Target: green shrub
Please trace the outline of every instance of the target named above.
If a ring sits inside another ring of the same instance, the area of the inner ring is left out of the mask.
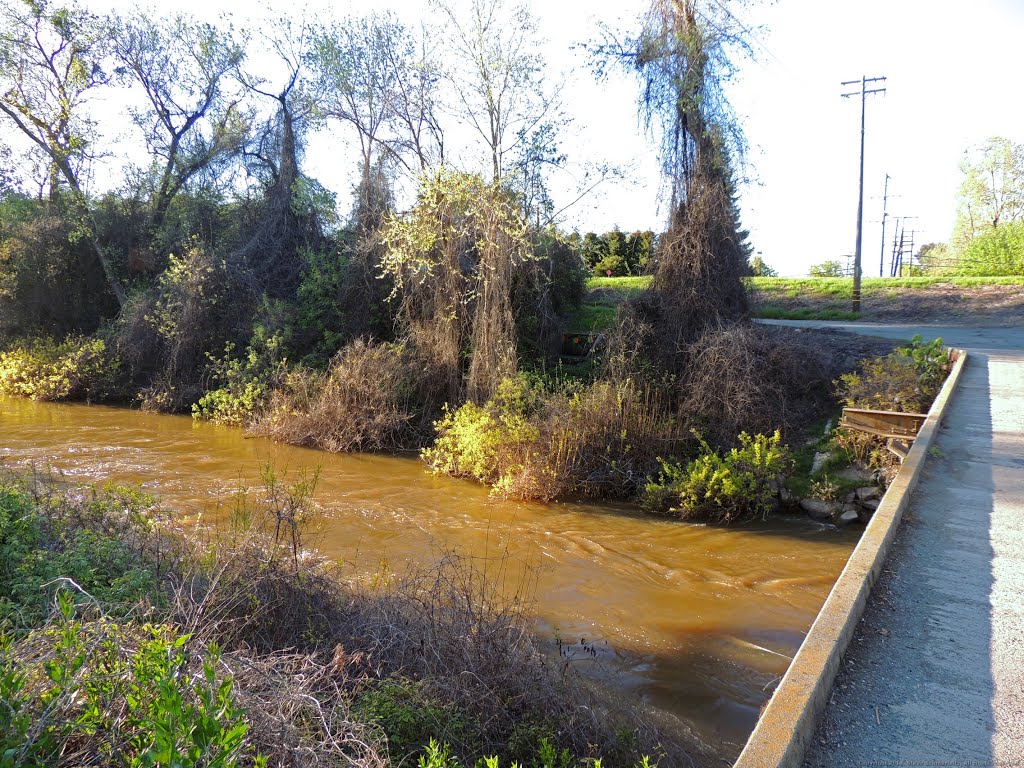
[[[625,498],[631,495],[657,467],[658,452],[681,444],[677,421],[668,412],[659,387],[632,381],[597,381],[587,385],[565,382],[559,391],[547,392],[540,385],[532,386],[522,374],[500,382],[496,396],[480,407],[469,402],[436,423],[437,438],[433,446],[423,452],[423,458],[434,472],[473,478],[492,486],[493,493],[506,497],[547,501],[559,498],[596,496]]]
[[[22,627],[37,625],[44,620],[58,586],[70,580],[106,609],[131,606],[144,599],[157,600],[156,583],[152,566],[130,542],[150,526],[144,511],[151,503],[148,498],[126,489],[113,488],[84,497],[76,504],[63,501],[59,497],[35,498],[13,487],[0,485],[0,620]]]
[[[539,440],[540,432],[530,421],[530,416],[537,404],[537,394],[523,376],[503,379],[499,384],[495,396],[483,406],[467,403],[454,411],[447,410],[443,418],[435,424],[438,436],[433,446],[423,451],[423,458],[432,471],[458,477],[472,477],[484,483],[493,485],[522,468],[524,457]]]
[[[0,354],[0,393],[47,401],[78,399],[95,399],[104,397],[114,389],[120,366],[118,359],[109,353],[103,340],[95,338],[70,336],[60,343],[48,338],[38,338],[12,345]]]
[[[698,437],[704,452],[684,467],[664,460],[659,480],[645,485],[643,503],[649,509],[671,512],[687,520],[699,519],[727,524],[743,517],[764,516],[773,509],[778,488],[776,484],[780,476],[790,467],[789,449],[781,444],[781,435],[777,430],[772,436],[739,434],[739,446],[720,456],[703,440]]]
[[[836,260],[828,260],[816,265],[812,265],[809,269],[809,273],[810,277],[820,278],[825,277],[843,277],[845,274],[845,269],[840,261]]]
[[[285,360],[279,358],[284,339],[279,333],[263,339],[258,333],[251,344],[247,347],[244,359],[233,357],[235,345],[230,342],[225,346],[224,358],[217,358],[208,353],[211,375],[222,385],[205,393],[192,407],[192,418],[211,421],[219,424],[239,426],[249,423],[268,402],[273,387],[284,375]]]
[[[837,391],[845,407],[916,413],[927,412],[948,372],[948,357],[940,339],[925,344],[917,334],[908,347],[901,348],[886,356],[861,361],[860,371],[843,374],[836,382]]]
[[[400,677],[391,677],[361,695],[353,707],[353,714],[359,721],[373,724],[379,727],[387,737],[388,749],[393,762],[399,765],[408,754],[414,754],[427,739],[434,744],[432,735],[443,734],[444,739],[461,739],[466,725],[464,715],[449,705],[442,704],[427,693],[423,683]]]
[[[541,739],[536,748],[536,759],[529,764],[537,768],[602,768],[603,764],[602,758],[575,759],[567,749],[559,749],[546,739]],[[452,754],[448,744],[436,742],[432,737],[417,760],[417,768],[461,768],[461,764]],[[488,756],[476,761],[475,768],[501,768],[502,764],[498,756]],[[634,764],[634,768],[656,768],[657,763],[645,756]],[[512,761],[509,768],[526,768],[526,764]]]
[[[955,274],[965,276],[983,276],[1024,275],[1024,221],[1015,221],[988,230],[970,240],[955,267]]]
[[[189,639],[164,626],[122,626],[103,621],[86,624],[72,620],[74,609],[69,595],[60,594],[61,620],[17,643],[0,638],[0,751],[0,767],[115,764],[129,766],[164,766],[233,768],[244,755],[248,728],[244,713],[234,700],[232,677],[218,674],[219,652],[215,646],[196,650],[189,648]],[[267,761],[256,757],[257,766]]]

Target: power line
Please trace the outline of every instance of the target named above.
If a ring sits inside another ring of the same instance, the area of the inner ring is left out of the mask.
[[[844,87],[860,83],[860,91],[841,94],[843,98],[848,98],[859,94],[861,98],[861,126],[859,195],[857,219],[857,228],[852,298],[852,310],[858,313],[860,309],[861,289],[861,273],[862,239],[864,184],[864,160],[866,96],[870,94],[886,92],[884,87],[879,88],[867,89],[869,83],[881,82],[886,80],[885,76],[869,78],[864,76],[859,80],[844,81],[840,84]]]

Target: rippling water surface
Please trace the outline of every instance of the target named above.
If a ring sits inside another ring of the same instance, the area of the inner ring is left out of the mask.
[[[316,498],[327,514],[316,543],[322,552],[368,572],[435,560],[445,547],[501,561],[504,552],[534,568],[539,635],[549,644],[560,638],[577,660],[610,680],[626,696],[637,696],[688,723],[726,754],[737,754],[755,722],[758,710],[787,666],[856,543],[856,534],[794,518],[724,529],[653,518],[626,507],[573,504],[539,505],[494,500],[475,483],[430,476],[416,458],[332,454],[248,438],[239,430],[192,422],[190,418],[79,404],[46,404],[0,397],[0,461],[9,466],[53,467],[72,480],[139,483],[186,516],[215,515],[240,485],[258,486],[261,467],[269,463],[292,472],[321,466]],[[582,640],[599,651],[595,660],[577,645]]]

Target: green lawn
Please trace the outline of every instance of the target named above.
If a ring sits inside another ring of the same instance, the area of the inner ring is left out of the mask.
[[[770,302],[772,296],[795,298],[803,296],[823,298],[825,306],[792,308],[765,303],[755,309],[754,315],[761,318],[807,320],[857,320],[857,314],[837,304],[850,300],[852,291],[852,278],[774,278],[754,277],[745,279],[749,288],[762,293],[761,302]],[[587,282],[588,290],[603,289],[608,297],[606,301],[585,303],[570,324],[570,330],[579,332],[601,330],[609,327],[614,317],[616,303],[644,290],[650,285],[650,276],[630,277],[592,277]],[[862,279],[862,294],[885,294],[891,291],[920,289],[942,284],[949,284],[960,287],[991,285],[1024,286],[1024,276],[986,277],[948,277],[866,278]]]
[[[627,292],[644,290],[649,286],[650,280],[650,276],[633,276],[629,277],[592,277],[587,280],[587,289],[592,290],[602,288],[612,289]]]
[[[925,288],[940,284],[949,284],[962,287],[968,287],[986,285],[1024,285],[1024,276],[1007,276],[1003,277],[940,277],[862,278],[862,292],[869,292],[891,289],[906,289]],[[756,290],[816,293],[838,296],[849,297],[852,290],[852,278],[775,278],[755,277],[748,279],[748,285]]]
[[[582,304],[579,310],[569,322],[567,330],[572,333],[580,333],[599,332],[608,329],[614,320],[617,309],[617,305],[613,303],[592,303],[588,302]]]
[[[965,287],[988,285],[1024,285],[1024,276],[978,277],[949,277],[862,278],[862,289],[868,291],[883,289],[904,289],[923,288],[941,284],[949,284]],[[758,290],[788,290],[805,291],[838,295],[849,295],[852,288],[852,278],[780,278],[754,277],[747,279],[748,286]],[[649,276],[628,277],[594,277],[587,280],[587,289],[609,289],[628,293],[646,289],[651,281]]]

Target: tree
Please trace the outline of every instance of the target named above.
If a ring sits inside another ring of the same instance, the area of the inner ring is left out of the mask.
[[[994,137],[966,152],[960,166],[964,176],[958,195],[958,217],[954,238],[958,246],[963,247],[971,239],[986,230],[996,228],[1003,224],[1024,219],[1024,144],[1017,144],[1005,138]]]
[[[485,182],[480,177],[443,169],[423,182],[416,206],[408,215],[389,219],[381,236],[387,248],[381,266],[393,278],[403,324],[440,390],[444,402],[457,403],[467,396],[480,405],[493,395],[500,379],[515,372],[517,362],[515,328],[511,305],[511,293],[515,270],[534,257],[527,235],[527,224],[510,193],[495,182]]]
[[[841,262],[837,260],[828,260],[816,265],[812,265],[809,269],[809,275],[812,277],[841,277],[845,276],[846,272]]]
[[[766,263],[759,254],[751,258],[749,262],[751,275],[755,277],[778,277],[778,272]]]
[[[148,109],[134,113],[135,122],[145,131],[146,140],[157,166],[154,188],[150,203],[150,232],[156,232],[162,224],[171,201],[190,180],[203,172],[224,164],[239,154],[248,137],[250,122],[239,106],[239,100],[226,94],[226,82],[242,61],[244,51],[229,29],[221,29],[180,16],[160,22],[140,12],[128,17],[114,17],[111,21],[110,34],[122,76],[141,86],[147,98]]]
[[[322,97],[317,107],[321,115],[347,123],[356,131],[361,155],[360,181],[357,185],[356,220],[360,230],[374,230],[384,218],[391,197],[386,165],[400,157],[392,128],[397,119],[392,107],[398,102],[401,85],[398,68],[412,53],[412,43],[402,25],[391,14],[375,15],[360,18],[350,17],[343,22],[313,31],[308,62],[318,81]]]
[[[507,171],[507,157],[534,139],[535,131],[557,108],[557,102],[545,84],[543,77],[544,59],[539,53],[536,21],[525,6],[507,7],[505,0],[470,0],[467,14],[463,18],[450,5],[439,4],[440,9],[450,22],[449,32],[455,43],[455,58],[446,74],[453,85],[461,105],[460,114],[482,138],[489,156],[493,181],[499,181]]]
[[[297,287],[301,268],[300,248],[308,244],[310,234],[307,225],[317,225],[303,212],[298,193],[305,187],[299,169],[300,147],[304,132],[315,118],[316,84],[310,81],[308,67],[311,48],[311,28],[304,22],[297,25],[283,18],[267,30],[266,41],[279,60],[280,74],[274,83],[248,73],[239,73],[243,84],[253,92],[274,101],[274,111],[243,152],[248,163],[263,180],[266,188],[262,213],[246,240],[231,256],[258,276],[264,289],[275,299],[291,295]]]
[[[748,245],[740,228],[734,198],[735,183],[732,164],[743,155],[743,138],[721,86],[734,70],[728,52],[738,50],[750,53],[743,37],[746,31],[723,0],[652,0],[638,36],[624,42],[614,41],[598,48],[598,52],[615,58],[638,74],[642,89],[640,106],[648,128],[660,135],[662,167],[671,191],[669,229],[661,239],[651,287],[659,302],[656,335],[671,368],[685,365],[685,348],[706,331],[748,316],[748,302],[742,276],[746,274]]]
[[[949,247],[946,243],[926,243],[921,246],[918,252],[916,260],[927,274],[946,274],[953,263]]]
[[[36,0],[14,4],[9,0],[4,0],[0,13],[0,112],[42,152],[49,162],[49,196],[51,205],[57,205],[62,181],[70,188],[71,200],[110,288],[121,307],[125,306],[126,294],[96,234],[96,226],[79,174],[92,158],[89,138],[96,129],[86,113],[87,98],[108,79],[103,67],[107,56],[106,37],[94,16],[76,7],[53,8],[46,0]]]

